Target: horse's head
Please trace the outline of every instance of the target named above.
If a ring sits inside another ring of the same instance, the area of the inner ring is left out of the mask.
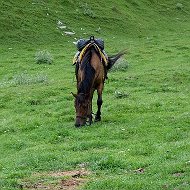
[[[85,125],[87,121],[87,119],[89,116],[90,111],[91,113],[90,108],[90,102],[88,96],[82,93],[77,94],[77,95],[72,93],[75,98],[75,100],[74,105],[75,103],[76,117],[75,126],[78,127]]]

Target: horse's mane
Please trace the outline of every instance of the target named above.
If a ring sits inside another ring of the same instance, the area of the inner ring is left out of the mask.
[[[78,87],[78,93],[82,93],[86,95],[90,93],[90,90],[92,86],[93,80],[95,76],[95,70],[90,63],[92,56],[92,52],[93,54],[94,50],[96,51],[94,47],[95,46],[90,46],[86,51],[86,52],[83,58],[81,64],[80,62],[80,67],[81,69],[84,73],[84,78],[80,83]]]

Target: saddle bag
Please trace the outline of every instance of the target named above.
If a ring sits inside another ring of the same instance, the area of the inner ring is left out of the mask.
[[[88,44],[91,43],[96,43],[94,44],[98,45],[98,47],[102,50],[104,50],[104,41],[101,39],[95,39],[94,36],[91,36],[90,39],[80,39],[77,41],[76,46],[79,52],[80,51]]]

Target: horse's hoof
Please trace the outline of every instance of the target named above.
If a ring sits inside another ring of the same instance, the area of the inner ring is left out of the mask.
[[[95,117],[95,120],[93,121],[97,122],[101,121],[101,117]]]

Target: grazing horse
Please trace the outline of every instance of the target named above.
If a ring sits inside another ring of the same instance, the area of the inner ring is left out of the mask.
[[[104,83],[107,78],[107,72],[121,56],[125,54],[125,50],[113,56],[108,57],[106,61],[105,59],[105,55],[104,57],[103,54],[96,43],[92,40],[85,48],[85,50],[79,61],[76,64],[75,72],[76,76],[77,84],[77,94],[72,93],[75,98],[75,102],[76,118],[75,126],[78,127],[85,125],[88,122],[90,126],[92,122],[92,102],[94,91],[97,90],[98,97],[97,102],[98,109],[95,117],[95,121],[100,121],[101,119],[101,107],[103,102],[102,98],[102,94],[104,86]]]

